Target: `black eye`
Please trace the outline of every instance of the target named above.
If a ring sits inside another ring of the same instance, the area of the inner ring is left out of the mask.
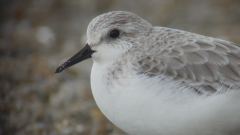
[[[111,38],[115,38],[119,37],[120,32],[118,31],[120,30],[113,30],[110,32],[110,36]]]

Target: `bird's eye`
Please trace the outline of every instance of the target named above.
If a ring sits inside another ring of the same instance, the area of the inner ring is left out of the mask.
[[[120,33],[119,30],[112,30],[110,33],[110,37],[112,38],[116,38],[119,37]]]

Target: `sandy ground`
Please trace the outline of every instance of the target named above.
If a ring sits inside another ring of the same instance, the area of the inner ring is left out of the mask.
[[[55,69],[62,63],[73,55],[85,45],[86,38],[85,33],[89,22],[96,16],[106,12],[117,10],[121,10],[133,12],[155,25],[174,28],[232,41],[240,44],[240,0],[164,0],[91,0],[2,0],[0,3],[0,87],[0,135],[124,135],[126,134],[117,128],[104,117],[94,101],[91,91],[90,84],[90,76],[92,60],[87,60],[70,68],[59,74],[54,73]]]

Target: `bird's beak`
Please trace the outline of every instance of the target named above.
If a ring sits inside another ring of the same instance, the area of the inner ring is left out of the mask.
[[[86,43],[85,47],[76,54],[73,56],[68,60],[56,69],[55,73],[59,73],[68,68],[86,59],[91,58],[91,55],[96,51],[91,50],[90,46],[87,44]]]

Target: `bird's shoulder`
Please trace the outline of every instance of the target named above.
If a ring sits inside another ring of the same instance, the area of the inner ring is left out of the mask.
[[[139,72],[152,76],[158,76],[167,77],[193,87],[200,92],[214,92],[218,91],[222,88],[234,89],[240,87],[240,45],[227,41],[219,39],[196,34],[194,33],[179,30],[161,27],[153,27],[152,31],[150,32],[148,37],[146,38],[144,47],[142,52],[136,61],[139,67]]]

